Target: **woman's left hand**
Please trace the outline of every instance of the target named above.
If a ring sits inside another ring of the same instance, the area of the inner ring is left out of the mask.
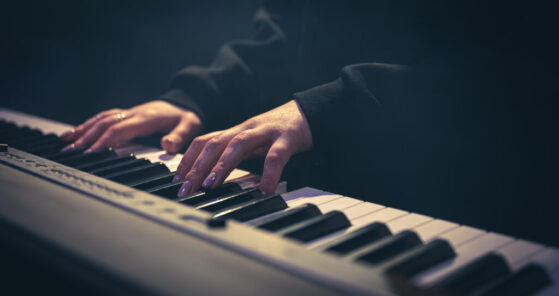
[[[272,110],[249,119],[242,123],[226,130],[211,133],[195,138],[184,155],[178,168],[175,179],[185,181],[178,193],[180,197],[196,191],[202,186],[206,188],[214,188],[222,184],[231,171],[237,167],[243,160],[258,155],[265,155],[264,168],[259,187],[262,192],[269,193],[274,191],[280,179],[283,168],[293,154],[311,149],[312,143],[312,138],[310,129],[303,112],[297,102],[293,100]]]

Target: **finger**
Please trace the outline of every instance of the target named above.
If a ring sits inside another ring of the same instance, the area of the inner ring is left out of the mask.
[[[289,159],[293,154],[288,143],[286,139],[280,138],[272,145],[265,159],[263,172],[262,177],[260,181],[259,189],[265,194],[269,193],[274,192],[281,177],[282,172],[285,165]]]
[[[222,132],[219,131],[200,136],[194,139],[185,153],[178,167],[173,181],[184,180],[185,176],[189,171],[207,142],[212,138]]]
[[[113,110],[104,111],[90,118],[80,125],[71,130],[64,133],[60,136],[63,140],[69,142],[77,140],[79,138],[97,122],[102,119],[110,115],[116,114],[122,111],[119,109],[111,109]]]
[[[161,145],[164,150],[169,153],[173,154],[178,153],[181,148],[186,144],[186,142],[193,138],[198,131],[198,129],[195,124],[190,118],[185,117],[179,121],[179,122],[172,131],[161,139]]]
[[[212,169],[211,172],[202,184],[203,187],[208,188],[214,188],[222,184],[228,175],[244,160],[251,157],[254,151],[263,146],[268,146],[272,139],[272,135],[263,129],[255,129],[253,130],[246,130],[239,133],[231,139],[217,163]]]
[[[111,126],[116,123],[117,123],[121,120],[115,116],[109,116],[111,117],[106,117],[100,120],[94,124],[91,128],[87,130],[83,136],[76,140],[73,144],[74,148],[84,147],[91,144],[101,136],[104,132],[106,130]]]
[[[219,158],[227,144],[234,134],[232,130],[228,130],[219,134],[208,140],[185,177],[185,182],[179,191],[178,195],[181,196],[197,191],[215,163]]]
[[[137,117],[134,117],[129,119],[115,124],[106,129],[106,131],[99,138],[86,152],[97,150],[107,147],[113,147],[120,143],[127,141],[133,138],[146,135],[151,133],[151,130],[149,128],[149,123],[142,119]]]

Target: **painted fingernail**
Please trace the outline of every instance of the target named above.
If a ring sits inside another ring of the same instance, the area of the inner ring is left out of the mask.
[[[205,180],[202,185],[202,186],[206,188],[212,185],[216,179],[216,173],[214,172],[212,172]]]
[[[94,151],[90,148],[86,150],[85,149],[84,153],[90,153]]]
[[[69,145],[65,146],[67,147],[62,148],[61,152],[63,152],[74,149],[75,148],[75,144],[71,144]]]
[[[181,179],[179,175],[177,174],[173,177],[172,182],[176,182],[180,180]]]
[[[189,193],[191,188],[191,183],[190,181],[186,181],[181,187],[179,190],[178,195],[178,197],[183,197]]]

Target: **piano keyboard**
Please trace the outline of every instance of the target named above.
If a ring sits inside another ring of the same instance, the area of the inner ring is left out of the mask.
[[[62,170],[50,179],[65,182],[59,175],[75,175],[87,180],[92,175],[155,195],[140,201],[123,203],[116,199],[111,201],[133,210],[141,203],[161,205],[160,210],[148,210],[147,215],[156,220],[168,219],[165,223],[184,223],[185,218],[202,221],[210,226],[223,227],[230,232],[245,231],[252,236],[273,237],[275,244],[295,248],[286,254],[284,249],[274,250],[274,246],[267,245],[263,255],[251,255],[287,270],[295,270],[298,275],[345,293],[374,294],[408,293],[413,290],[422,293],[447,293],[451,295],[559,295],[559,250],[553,247],[434,218],[307,187],[285,193],[285,182],[275,194],[264,196],[254,188],[258,177],[237,169],[226,179],[230,182],[218,189],[197,193],[181,198],[175,197],[180,184],[171,181],[182,155],[168,155],[158,149],[131,144],[120,147],[87,154],[81,151],[59,152],[65,144],[57,137],[71,126],[5,109],[0,109],[0,143],[8,145],[7,152],[0,153],[2,162],[17,166],[18,158],[29,158],[29,162],[42,164],[42,158],[82,171],[83,175]],[[188,214],[177,215],[179,221],[159,217],[176,210],[171,204],[179,206],[179,211],[189,211]],[[248,249],[262,248],[255,239],[252,243],[227,237]],[[126,194],[135,195],[136,190],[117,189]],[[286,263],[276,263],[279,259],[269,252],[276,252]],[[18,154],[18,149],[41,158],[34,158],[25,154]],[[410,290],[402,290],[401,283]],[[113,188],[109,181],[107,187]]]

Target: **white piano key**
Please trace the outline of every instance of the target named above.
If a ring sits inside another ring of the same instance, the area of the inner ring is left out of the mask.
[[[414,227],[426,223],[434,218],[418,214],[412,213],[393,220],[387,223],[386,224],[393,234],[395,234],[404,230],[410,229]]]
[[[234,169],[228,176],[225,180],[225,181],[229,181],[234,179],[241,178],[247,176],[251,174],[250,172],[238,169]]]
[[[427,222],[432,219],[431,217],[415,214],[406,214],[407,212],[390,208],[387,208],[385,212],[378,215],[372,215],[367,217],[373,219],[379,219],[377,220],[367,220],[370,222],[365,222],[356,220],[355,225],[352,221],[352,227],[337,232],[310,242],[307,245],[311,248],[331,240],[339,236],[356,230],[372,222],[382,222],[391,221],[386,224],[392,233],[397,233],[403,230],[410,229],[416,226]],[[399,218],[392,218],[397,216]]]
[[[386,222],[399,217],[404,216],[408,214],[408,212],[396,209],[390,208],[385,208],[370,214],[351,221],[352,225],[351,227],[341,230],[324,237],[319,238],[315,240],[311,241],[306,244],[308,248],[314,248],[330,241],[341,235],[343,235],[356,230],[368,224],[375,222]],[[345,214],[345,210],[341,211]]]
[[[345,215],[349,218],[347,219],[353,220],[357,218],[383,209],[387,207],[373,203],[367,202],[363,202],[365,203],[355,205],[344,210]]]
[[[333,210],[342,210],[353,206],[364,202],[353,198],[345,197],[341,196],[343,197],[318,205],[318,206],[322,213],[326,213]]]
[[[492,233],[488,233],[466,243],[455,249],[457,255],[453,260],[449,260],[430,269],[423,272],[414,278],[413,281],[421,286],[429,286],[441,278],[448,275],[478,258],[488,253],[513,242],[513,238],[504,235]]]
[[[147,148],[145,147],[139,151],[133,152],[137,157],[138,158],[143,158],[147,159],[151,162],[162,162],[166,160],[170,160],[169,158],[173,157],[177,157],[180,159],[182,155],[178,154],[176,155],[172,155],[166,154],[166,152],[160,149],[156,148]]]
[[[523,266],[526,259],[539,252],[546,248],[542,245],[530,242],[523,240],[516,240],[516,241],[503,247],[497,250],[497,253],[501,254],[507,261],[511,269],[515,270]]]
[[[0,108],[0,118],[1,118],[7,121],[12,122],[19,126],[26,126],[37,129],[46,134],[51,133],[58,135],[60,135],[65,132],[71,130],[74,126],[39,117],[32,115],[22,113],[8,109]]]
[[[471,227],[467,226],[461,226],[450,231],[444,233],[439,236],[440,238],[445,239],[454,247],[457,247],[464,243],[465,243],[482,235],[486,232],[485,231]]]
[[[551,247],[549,247],[536,254],[530,261],[539,264],[545,268],[550,276],[552,281],[551,285],[535,295],[540,296],[555,296],[559,295],[559,249]]]
[[[122,155],[133,154],[137,155],[139,153],[147,153],[154,152],[155,148],[146,147],[141,145],[130,143],[123,143],[118,145],[118,146],[114,148],[115,152],[120,156]]]
[[[528,262],[533,262],[542,265],[550,274],[559,275],[559,250],[555,248],[547,248],[531,257],[528,260]]]
[[[418,235],[422,239],[423,243],[429,241],[435,238],[439,235],[446,232],[458,227],[458,224],[450,222],[443,220],[436,219],[420,225],[413,229]]]
[[[178,167],[180,163],[180,160],[176,160],[178,161],[168,162],[165,163],[165,164],[169,169],[172,172],[176,172]]]
[[[309,187],[305,187],[297,190],[282,194],[282,196],[287,203],[289,207],[295,207],[307,203],[311,203],[317,205],[319,205],[341,197],[341,195],[333,194]]]
[[[408,212],[397,209],[391,208],[385,208],[375,212],[358,218],[352,221],[351,221],[353,226],[350,228],[355,229],[374,222],[387,222],[402,216],[410,214]]]

